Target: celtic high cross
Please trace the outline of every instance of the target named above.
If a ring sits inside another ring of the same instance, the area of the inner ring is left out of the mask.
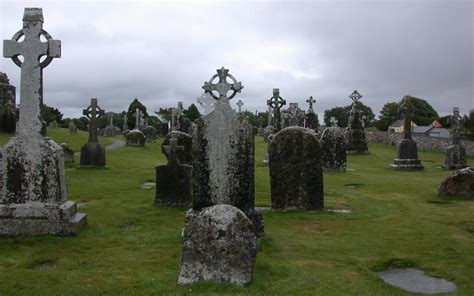
[[[52,38],[43,28],[43,16],[41,8],[25,8],[23,19],[23,28],[13,35],[12,40],[4,40],[3,47],[3,56],[6,58],[11,58],[16,65],[21,68],[20,107],[20,116],[18,126],[18,136],[40,135],[42,125],[40,111],[40,106],[42,103],[42,69],[48,66],[54,58],[60,58],[61,54],[61,42]],[[45,38],[46,42],[40,40],[41,35]],[[23,55],[23,62],[18,58]],[[43,56],[47,57],[42,61],[40,61]],[[24,41],[18,41],[24,36]]]
[[[280,111],[281,107],[285,105],[286,104],[286,100],[285,100],[281,97],[279,93],[279,89],[275,88],[274,90],[273,88],[273,96],[268,100],[267,101],[267,105],[271,107],[273,110],[273,125],[276,129],[277,131],[281,130],[281,124]]]
[[[404,96],[402,100],[402,104],[401,104],[400,108],[404,115],[404,139],[411,139],[412,132],[411,130],[411,126],[413,110],[413,105],[410,96]]]
[[[209,93],[214,99],[218,100],[225,99],[230,100],[239,92],[245,87],[239,82],[230,74],[229,75],[229,70],[222,67],[221,69],[217,69],[217,74],[213,75],[208,82],[204,82],[204,86],[202,86],[206,93]],[[215,84],[211,83],[218,77],[219,82]],[[232,94],[227,98],[227,93],[232,90]],[[228,83],[227,78],[231,79],[233,83]],[[218,97],[212,92],[216,91],[219,95]]]
[[[238,107],[238,113],[241,113],[241,107],[245,104],[240,100],[236,103]]]
[[[310,104],[309,105],[308,113],[314,113],[313,104],[317,101],[311,96],[305,101]]]
[[[95,98],[91,98],[91,104],[85,109],[83,109],[83,115],[87,117],[90,120],[89,125],[89,137],[88,142],[90,143],[94,142],[98,142],[97,135],[97,121],[99,117],[105,114],[105,111],[100,108],[97,104],[97,99]]]

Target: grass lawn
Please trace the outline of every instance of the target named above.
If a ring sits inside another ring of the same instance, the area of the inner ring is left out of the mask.
[[[141,189],[141,183],[155,179],[154,166],[166,162],[160,150],[161,140],[142,148],[124,147],[107,152],[107,169],[79,169],[69,166],[66,172],[69,198],[82,204],[79,210],[88,214],[88,224],[77,237],[45,237],[0,239],[0,295],[27,294],[43,295],[146,294],[175,294],[322,295],[410,295],[403,291],[385,284],[374,272],[388,267],[413,266],[421,268],[433,275],[445,278],[457,283],[457,295],[474,295],[474,200],[445,200],[436,197],[435,192],[440,183],[450,172],[437,168],[444,162],[444,154],[437,152],[419,152],[426,170],[418,172],[399,172],[388,168],[396,154],[396,148],[378,144],[369,145],[371,154],[362,156],[349,156],[347,173],[325,173],[324,178],[326,209],[351,209],[353,213],[347,214],[325,211],[310,212],[298,211],[266,211],[264,215],[267,239],[261,242],[252,283],[247,286],[223,285],[204,283],[182,287],[177,285],[181,247],[180,233],[183,226],[186,209],[154,206],[154,189]],[[256,206],[270,206],[269,172],[262,162],[265,157],[266,145],[261,138],[256,138]],[[86,139],[85,134],[70,137],[65,129],[50,131],[50,136],[59,142],[69,142],[77,151]],[[8,135],[0,134],[0,143],[6,143]]]

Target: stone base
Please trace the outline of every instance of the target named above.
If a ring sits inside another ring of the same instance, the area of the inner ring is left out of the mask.
[[[404,170],[403,169],[411,170],[409,169],[423,169],[421,162],[418,158],[417,150],[417,146],[416,142],[411,139],[402,139],[397,146],[397,158],[395,158],[393,164],[390,165],[392,168]]]
[[[446,156],[445,163],[442,167],[445,169],[450,169],[448,170],[455,169],[461,169],[467,167],[466,156],[465,148],[463,146],[459,145],[451,145],[447,148],[446,152]]]
[[[135,129],[133,130],[132,130],[126,134],[126,146],[135,147],[144,147],[145,145],[145,139],[146,141],[144,134],[139,130]]]
[[[80,163],[81,166],[105,166],[106,164],[105,152],[105,148],[100,145],[100,144],[96,142],[91,142],[93,143],[87,143],[81,148]]]
[[[347,132],[347,153],[350,154],[368,154],[368,147],[365,134],[365,130],[353,129],[349,129]]]
[[[57,235],[64,236],[77,235],[81,227],[87,223],[87,218],[86,214],[76,212],[76,202],[68,201],[63,204],[44,204],[36,202],[32,202],[23,204],[4,204],[0,205],[0,236],[12,237],[17,236],[50,235]]]
[[[417,159],[394,159],[394,163],[389,166],[392,167],[392,168],[401,170],[408,169],[406,170],[415,169],[422,169],[424,168],[422,164],[421,166],[421,161]]]
[[[173,206],[190,206],[192,203],[192,165],[179,165],[175,167],[172,167],[168,165],[156,166],[156,192],[155,203],[157,204]]]

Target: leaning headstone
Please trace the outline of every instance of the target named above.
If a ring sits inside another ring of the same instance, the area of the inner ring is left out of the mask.
[[[275,134],[269,146],[269,160],[272,208],[277,209],[297,209],[314,210],[323,208],[324,204],[323,173],[321,158],[322,156],[320,144],[316,133],[312,130],[301,127],[288,127]]]
[[[12,85],[10,85],[9,80],[6,74],[0,71],[0,131],[8,133],[14,133],[16,129],[17,112],[16,105],[16,88]]]
[[[13,36],[12,40],[5,40],[3,54],[5,58],[10,58],[21,68],[20,113],[17,136],[11,139],[4,147],[2,151],[3,159],[2,193],[0,197],[0,235],[4,236],[53,234],[58,235],[75,235],[86,222],[86,214],[76,213],[76,203],[67,199],[66,183],[62,148],[52,140],[41,135],[42,123],[40,117],[40,109],[43,77],[42,69],[49,65],[53,58],[59,58],[61,45],[59,40],[53,40],[49,34],[42,29],[43,17],[41,8],[26,8],[23,19],[23,28]],[[45,43],[40,40],[41,36],[45,38]],[[18,59],[19,54],[23,56],[23,60]],[[39,61],[42,56],[46,57],[43,61]],[[19,42],[24,35],[24,40]]]
[[[136,116],[135,124],[135,128],[127,133],[126,136],[126,146],[137,147],[144,147],[145,145],[145,136],[142,131],[141,132],[139,128],[140,126],[140,117],[141,111],[137,108],[136,107],[135,118]]]
[[[346,171],[347,153],[346,154],[347,147],[345,135],[341,128],[334,126],[325,129],[321,134],[320,142],[322,151],[322,164],[324,169],[330,171]],[[336,123],[333,120],[332,124]]]
[[[453,110],[453,114],[451,118],[452,130],[452,141],[451,145],[447,148],[446,152],[446,156],[445,163],[442,168],[449,169],[459,169],[467,167],[465,147],[461,144],[459,134],[460,125],[460,121],[461,117],[459,113],[459,108],[455,107]]]
[[[187,164],[192,165],[193,155],[192,147],[193,143],[192,136],[186,133],[178,131],[172,131],[166,135],[163,141],[162,146],[162,151],[165,155],[167,150],[163,148],[170,145],[170,139],[177,139],[177,146],[183,146],[184,148],[181,153],[178,153],[178,159],[181,164]]]
[[[84,144],[81,148],[80,161],[80,166],[106,166],[105,148],[99,144],[98,140],[97,121],[99,117],[104,115],[105,113],[97,104],[97,98],[91,98],[91,103],[88,108],[83,110],[83,114],[89,119],[89,134],[88,143]]]
[[[411,124],[413,111],[413,107],[410,96],[405,96],[402,101],[402,105],[400,107],[404,114],[404,138],[400,140],[397,146],[397,156],[394,160],[393,164],[389,165],[393,168],[402,170],[405,169],[423,169],[421,162],[418,158],[417,148],[417,144],[412,138]]]
[[[74,162],[74,152],[70,147],[70,146],[65,143],[61,143],[60,145],[63,150],[64,160],[66,162]]]
[[[155,203],[174,206],[190,206],[192,203],[192,165],[186,164],[181,164],[180,159],[183,158],[185,147],[183,146],[178,146],[178,138],[169,138],[169,145],[163,145],[162,148],[168,160],[168,165],[161,165],[156,167],[156,192]]]
[[[68,127],[70,135],[77,135],[77,125],[72,121],[70,121],[68,125]]]
[[[456,171],[445,179],[441,184],[438,190],[438,195],[448,195],[455,196],[474,197],[474,168],[468,167],[463,169]]]
[[[357,102],[363,97],[358,93],[356,89],[349,97],[353,100],[352,107],[348,115],[349,115],[347,131],[347,153],[354,154],[364,154],[368,153],[368,147],[365,133],[364,122],[362,119],[363,114],[357,107]]]
[[[181,264],[178,285],[190,284],[200,281],[211,281],[219,283],[230,283],[243,285],[251,282],[253,270],[258,250],[258,242],[252,222],[244,213],[237,208],[229,205],[221,204],[204,208],[200,210],[192,209],[187,212],[183,236],[183,250],[181,256]]]

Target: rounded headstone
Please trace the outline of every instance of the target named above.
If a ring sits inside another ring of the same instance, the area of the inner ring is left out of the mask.
[[[345,171],[346,169],[347,155],[346,151],[347,147],[347,141],[343,131],[337,127],[329,127],[324,130],[321,135],[320,142],[322,150],[322,164],[324,169],[331,171]]]
[[[468,167],[463,169],[456,171],[445,179],[441,184],[438,190],[438,195],[450,195],[455,196],[474,197],[474,168]]]

